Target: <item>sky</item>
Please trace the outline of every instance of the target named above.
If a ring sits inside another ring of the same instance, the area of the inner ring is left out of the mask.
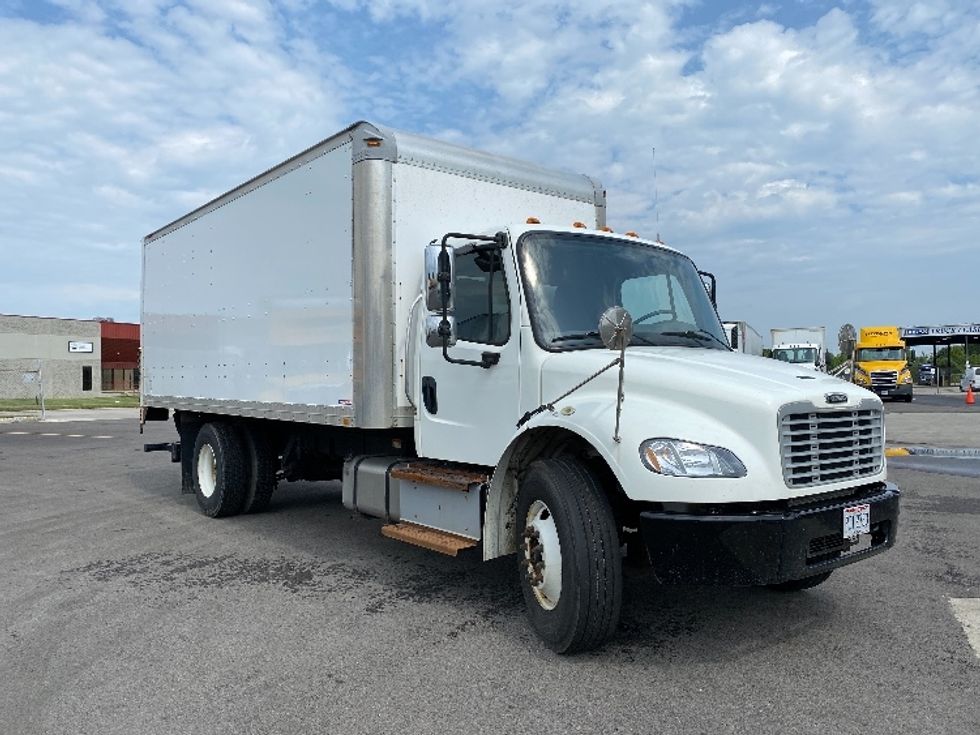
[[[599,178],[608,190],[608,225],[662,239],[717,275],[721,318],[746,321],[767,338],[772,327],[825,325],[833,352],[840,324],[934,325],[980,321],[980,2],[940,0],[799,0],[759,3],[615,0],[249,0],[0,0],[0,313],[138,321],[142,236],[360,119]]]

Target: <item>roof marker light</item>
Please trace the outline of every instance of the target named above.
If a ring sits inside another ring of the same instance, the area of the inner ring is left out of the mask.
[[[634,231],[626,231],[628,232],[624,232],[625,236],[633,238],[639,238],[638,234]]]
[[[531,216],[526,219],[526,224],[541,224],[541,223],[540,219],[536,217]]]
[[[612,233],[615,231],[610,227],[608,226],[604,226],[599,229],[603,232]]]
[[[584,229],[587,227],[586,226],[583,222],[579,221],[576,221],[571,225],[575,228],[579,228]]]

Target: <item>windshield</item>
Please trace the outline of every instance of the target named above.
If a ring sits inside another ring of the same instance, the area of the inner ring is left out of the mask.
[[[876,361],[901,361],[905,359],[904,354],[904,349],[900,347],[882,347],[880,348],[863,348],[857,350],[855,359],[859,362]]]
[[[772,350],[772,355],[775,359],[794,364],[808,363],[812,365],[817,363],[817,350],[814,348],[780,348]]]
[[[601,314],[611,306],[622,305],[633,317],[633,345],[678,346],[730,350],[719,321],[693,263],[685,256],[654,246],[586,234],[534,232],[525,235],[519,242],[519,257],[535,339],[542,348],[552,351],[603,347],[597,331]]]

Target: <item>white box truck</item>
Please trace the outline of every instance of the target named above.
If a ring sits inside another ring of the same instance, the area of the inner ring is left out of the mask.
[[[895,543],[900,491],[886,480],[881,399],[859,387],[773,361],[765,363],[730,350],[709,291],[690,258],[662,243],[605,228],[605,192],[596,181],[359,122],[144,238],[142,419],[175,421],[179,441],[145,447],[168,450],[205,515],[216,517],[263,510],[280,480],[342,480],[344,506],[378,518],[383,535],[452,555],[468,549],[487,560],[514,553],[531,627],[556,652],[593,649],[613,634],[619,616],[624,562],[648,567],[660,582],[692,582],[804,589],[820,583],[837,568],[883,552]]]
[[[733,350],[750,355],[763,356],[763,340],[760,333],[744,321],[722,322],[730,346]]]
[[[776,328],[771,329],[772,351],[772,358],[795,365],[805,366],[819,371],[826,372],[826,345],[825,326],[811,327]]]

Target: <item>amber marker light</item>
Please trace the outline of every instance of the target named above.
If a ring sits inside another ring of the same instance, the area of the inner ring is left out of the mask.
[[[380,147],[382,143],[382,139],[378,138],[365,138],[365,144],[369,147]]]
[[[607,226],[604,226],[600,228],[601,231],[609,233],[613,233],[614,231],[611,227]]]
[[[575,228],[579,228],[584,229],[587,227],[584,223],[579,221],[575,221],[572,225]]]
[[[526,219],[526,224],[533,225],[541,224],[539,218],[531,216]]]
[[[638,234],[634,231],[626,231],[628,232],[624,232],[625,236],[633,238],[639,238]]]

